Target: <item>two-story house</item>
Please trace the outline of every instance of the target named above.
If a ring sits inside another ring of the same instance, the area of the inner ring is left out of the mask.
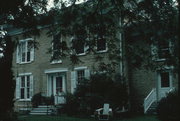
[[[52,94],[55,98],[55,104],[61,104],[65,103],[64,94],[67,93],[73,93],[75,90],[78,83],[85,78],[89,78],[91,74],[95,73],[98,69],[99,62],[94,58],[99,55],[103,56],[102,62],[107,63],[112,60],[108,56],[109,51],[108,46],[105,39],[97,39],[96,45],[94,48],[96,52],[94,53],[87,53],[88,47],[82,43],[77,43],[80,45],[74,48],[76,55],[81,60],[78,64],[73,64],[70,56],[62,57],[58,55],[59,51],[63,51],[59,49],[59,45],[55,44],[51,41],[57,37],[56,35],[50,36],[47,35],[48,27],[40,27],[40,36],[33,36],[25,37],[22,33],[23,31],[19,29],[14,29],[9,32],[13,40],[17,42],[17,47],[14,52],[13,61],[13,67],[14,75],[16,79],[15,104],[15,110],[18,111],[31,106],[31,100],[32,96],[40,92],[45,96],[50,97]],[[153,102],[158,101],[163,97],[170,91],[175,87],[177,87],[177,75],[174,71],[174,67],[169,65],[155,70],[149,70],[145,68],[132,68],[128,67],[128,61],[126,57],[126,38],[122,38],[122,32],[118,34],[119,41],[117,43],[120,53],[118,53],[122,59],[118,62],[118,66],[116,72],[127,78],[127,84],[129,87],[129,92],[131,100],[130,102],[130,106],[141,110],[144,108],[144,112],[146,112]],[[144,45],[140,42],[138,46],[143,46],[152,51],[152,60],[156,62],[156,63],[160,63],[166,60],[168,55],[171,54],[172,43],[171,42],[167,43],[155,43],[155,46]],[[72,47],[71,43],[74,39],[71,37],[61,37],[61,42],[67,43],[67,46]],[[34,42],[37,42],[38,44],[34,46]],[[124,36],[129,36],[126,32]],[[52,51],[47,51],[51,48]]]
[[[68,54],[66,57],[58,57],[56,52],[60,51],[58,45],[54,44],[52,40],[56,38],[56,36],[47,36],[48,28],[44,27],[40,29],[40,36],[24,37],[21,30],[16,29],[8,33],[12,36],[13,40],[17,42],[17,47],[14,52],[13,61],[13,67],[14,75],[16,79],[16,83],[15,98],[16,98],[15,105],[15,110],[17,111],[26,109],[27,107],[31,107],[31,102],[32,96],[40,92],[43,95],[49,97],[53,95],[55,98],[55,104],[64,104],[65,102],[63,95],[67,93],[73,93],[75,90],[78,83],[85,78],[89,78],[91,74],[98,71],[98,66],[99,62],[95,60],[97,59],[94,57],[100,55],[104,57],[102,61],[106,63],[110,62],[108,55],[108,48],[105,39],[98,39],[96,43],[95,49],[96,53],[87,53],[87,47],[83,44],[74,49],[78,58],[82,61],[74,65]],[[61,41],[66,42],[68,46],[72,46],[71,42],[73,37],[61,37]],[[37,47],[35,47],[34,43],[38,42]],[[118,71],[121,67],[117,67]],[[47,50],[52,49],[52,52]],[[121,61],[119,65],[122,66]]]

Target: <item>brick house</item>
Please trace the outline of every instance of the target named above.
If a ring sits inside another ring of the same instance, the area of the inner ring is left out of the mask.
[[[48,28],[40,28],[40,36],[24,37],[21,30],[14,30],[8,33],[12,36],[14,42],[18,40],[19,44],[14,52],[13,61],[13,67],[14,75],[16,79],[16,89],[15,96],[16,100],[15,105],[15,110],[18,111],[25,109],[23,108],[31,107],[31,99],[33,95],[41,92],[44,96],[49,96],[53,95],[55,98],[55,104],[61,104],[66,103],[63,94],[68,92],[72,94],[75,90],[77,83],[84,78],[89,78],[91,74],[97,71],[98,63],[95,59],[95,55],[101,55],[104,57],[102,61],[107,62],[111,61],[108,57],[108,53],[109,53],[107,45],[105,42],[101,42],[97,43],[96,48],[97,54],[87,53],[86,52],[87,47],[83,46],[80,49],[76,50],[78,56],[82,61],[81,63],[73,65],[69,57],[58,59],[51,60],[51,58],[56,52],[55,50],[51,53],[47,53],[49,48],[57,49],[55,45],[54,46],[52,42],[53,36],[49,37],[46,33],[48,32]],[[132,79],[126,82],[129,86],[129,90],[132,101],[131,103],[131,107],[136,107],[142,109],[146,112],[153,102],[158,101],[163,97],[170,91],[177,87],[177,75],[174,71],[173,66],[166,67],[162,70],[151,71],[143,68],[135,69],[129,69],[127,61],[123,54],[119,55],[124,58],[119,63],[116,72],[128,78]],[[117,42],[119,49],[121,52],[125,51],[123,47],[123,40],[120,32],[119,36],[120,40],[121,41]],[[169,53],[169,49],[170,44],[161,49],[163,54]],[[34,48],[30,42],[35,40],[39,43],[38,48]],[[70,45],[71,38],[65,37],[61,39],[64,40]],[[163,55],[160,55],[158,61],[164,61]],[[131,75],[127,74],[129,70],[131,70]],[[148,47],[151,49],[153,47]]]
[[[88,48],[84,46],[77,50],[76,49],[78,58],[81,60],[81,63],[73,65],[69,56],[61,59],[56,59],[52,60],[51,57],[57,52],[55,51],[48,53],[49,48],[57,49],[55,45],[54,46],[52,42],[53,36],[49,37],[47,34],[48,30],[47,28],[40,28],[41,35],[39,37],[35,37],[35,36],[24,38],[20,31],[16,30],[8,33],[12,36],[14,41],[18,41],[18,45],[14,52],[13,61],[13,70],[16,80],[16,89],[15,96],[16,100],[15,105],[15,110],[17,111],[26,109],[27,107],[31,107],[31,99],[33,95],[41,92],[45,96],[51,96],[51,95],[55,96],[55,104],[61,104],[65,103],[65,98],[64,100],[63,94],[67,93],[74,93],[75,89],[78,82],[85,78],[89,78],[91,74],[97,71],[99,62],[96,62],[95,55],[101,55],[104,57],[103,60],[105,62],[109,62],[108,57],[108,48],[106,43],[101,41],[102,42],[97,43],[96,50],[96,54],[86,53],[86,48]],[[35,39],[38,43],[38,47],[34,48],[31,43]],[[69,46],[72,38],[65,37],[64,41],[65,39]],[[122,67],[117,67],[118,70]],[[121,66],[123,64],[118,64]]]

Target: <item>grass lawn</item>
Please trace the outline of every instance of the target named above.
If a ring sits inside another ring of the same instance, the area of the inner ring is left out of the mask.
[[[19,121],[97,121],[93,118],[79,118],[64,116],[30,116],[26,115],[28,116],[19,116]],[[124,119],[115,119],[112,121],[160,121],[154,116],[138,116],[136,117]]]

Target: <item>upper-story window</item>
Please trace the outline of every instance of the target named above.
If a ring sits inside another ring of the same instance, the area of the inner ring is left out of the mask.
[[[155,44],[153,44],[152,43],[151,48],[152,59],[158,61],[163,61],[169,58],[173,53],[173,42],[169,41],[161,40],[163,41],[159,41]]]
[[[74,51],[75,49],[75,53],[78,55],[85,55],[86,47],[85,46],[85,42],[82,40],[78,39],[74,37],[72,40],[72,42],[73,46],[72,44]]]
[[[97,40],[97,51],[100,52],[106,52],[107,50],[107,43],[105,38],[103,37],[99,38]]]
[[[79,54],[84,54],[85,52],[84,47],[84,43],[79,43],[75,48],[76,54],[81,55]]]
[[[61,63],[62,62],[61,58],[62,48],[62,39],[61,35],[58,34],[53,36],[52,47],[52,55],[51,64],[57,63]]]
[[[169,57],[170,55],[170,42],[168,41],[158,41],[158,58],[161,59],[165,59]]]
[[[17,63],[28,63],[33,61],[34,59],[34,48],[33,43],[31,38],[23,40],[20,40],[18,47],[17,45]]]

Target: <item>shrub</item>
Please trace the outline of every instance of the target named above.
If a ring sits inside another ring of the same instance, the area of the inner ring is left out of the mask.
[[[34,107],[36,107],[41,104],[42,100],[42,96],[41,93],[38,93],[33,96],[31,101],[32,101],[33,108]]]
[[[39,105],[53,105],[54,103],[54,96],[48,97],[42,96],[42,94],[40,93],[35,94],[32,98],[31,102],[32,102],[33,107],[37,107]]]
[[[69,114],[70,115],[77,115],[75,114],[86,115],[93,114],[94,110],[102,107],[104,103],[109,103],[111,107],[111,108],[115,109],[116,108],[122,108],[122,106],[127,106],[128,98],[127,87],[125,83],[119,78],[116,78],[112,79],[112,77],[107,75],[108,74],[98,74],[91,76],[91,79],[89,80],[84,80],[79,84],[78,84],[75,92],[72,96],[72,94],[68,94],[66,97],[66,103],[64,107],[65,113]]]
[[[169,93],[167,96],[167,97],[161,99],[158,105],[157,110],[158,118],[162,121],[180,121],[180,117],[179,114],[180,110],[180,106],[179,104],[180,98],[177,91],[176,91]]]
[[[64,112],[68,114],[66,115],[73,115],[77,114],[79,105],[78,98],[73,95],[69,93],[65,95],[66,99],[66,103],[63,108]]]

